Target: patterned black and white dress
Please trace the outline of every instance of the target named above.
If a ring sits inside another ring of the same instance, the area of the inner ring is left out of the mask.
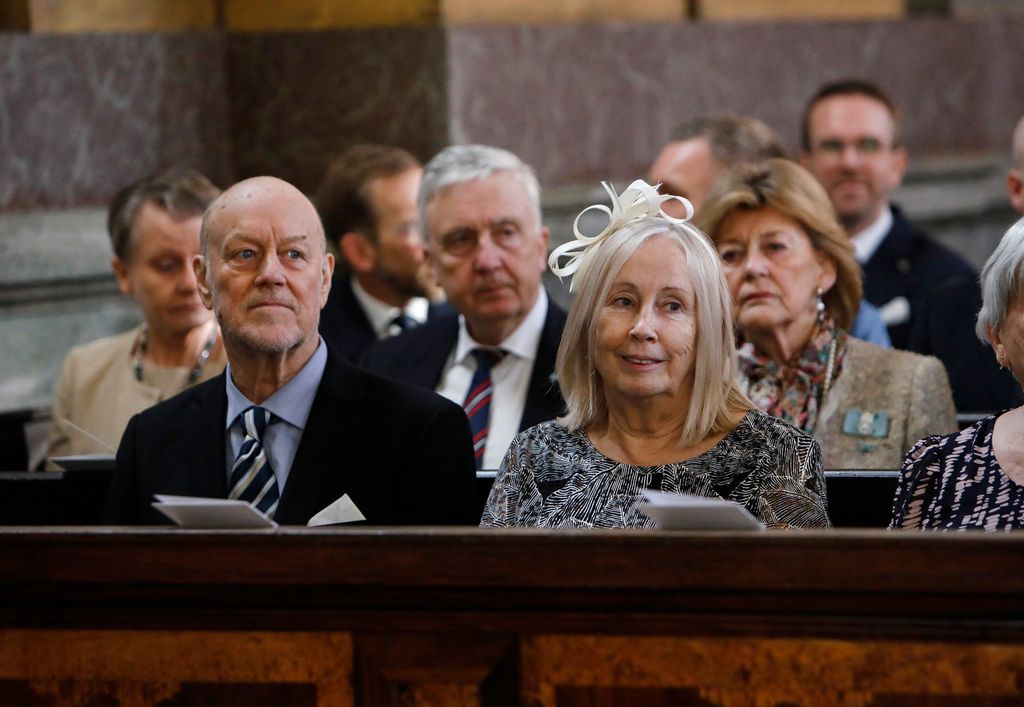
[[[931,436],[918,441],[907,454],[902,465],[899,485],[895,497],[890,528],[1007,530],[1024,527],[1024,487],[1011,480],[1001,468],[992,451],[992,436],[997,415],[992,415],[957,433],[943,436]]]
[[[644,489],[726,498],[740,503],[768,527],[828,527],[824,481],[817,442],[791,426],[758,410],[748,412],[716,446],[689,460],[651,467],[629,465],[604,457],[582,432],[570,432],[556,421],[542,423],[519,434],[512,443],[497,474],[480,522],[483,527],[606,528],[655,528],[656,524],[639,510]]]

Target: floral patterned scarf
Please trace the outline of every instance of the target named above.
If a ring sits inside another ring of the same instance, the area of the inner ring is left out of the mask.
[[[837,342],[831,382],[839,376],[847,346],[847,334],[828,317],[816,330],[793,364],[779,364],[758,350],[749,342],[740,342],[738,353],[741,382],[748,395],[758,408],[799,428],[808,434],[813,434],[824,395],[825,381],[832,342]]]

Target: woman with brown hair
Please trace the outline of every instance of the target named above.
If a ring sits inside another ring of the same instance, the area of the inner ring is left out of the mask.
[[[820,444],[825,469],[897,469],[906,451],[919,437],[956,430],[955,412],[945,368],[936,358],[883,348],[849,337],[846,332],[859,307],[862,291],[860,270],[825,191],[805,169],[787,160],[773,159],[737,170],[719,182],[698,214],[697,223],[712,239],[722,259],[732,297],[739,344],[739,372],[744,389],[758,407],[812,434]]]

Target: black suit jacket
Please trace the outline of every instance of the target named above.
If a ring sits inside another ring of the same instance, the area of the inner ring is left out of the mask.
[[[310,518],[346,493],[370,524],[454,524],[479,522],[480,508],[474,499],[475,465],[468,422],[461,408],[437,395],[372,375],[345,362],[336,351],[329,348],[327,364],[274,518],[279,524],[306,524]],[[127,426],[117,454],[115,474],[103,514],[105,522],[118,524],[163,523],[169,522],[149,505],[155,493],[227,498],[225,418],[228,410],[224,373],[134,416]]]
[[[870,260],[864,266],[864,298],[880,307],[897,297],[905,297],[910,305],[910,320],[888,328],[894,347],[934,356],[942,361],[948,374],[956,408],[960,411],[993,411],[1019,404],[1021,391],[1009,373],[998,368],[990,348],[979,341],[974,333],[976,317],[981,305],[981,297],[976,272],[962,258],[935,241],[911,224],[897,207],[892,207],[894,220],[892,228]]]
[[[892,227],[868,262],[863,265],[864,298],[879,308],[898,297],[905,297],[910,305],[910,318],[905,322],[888,327],[893,346],[905,350],[910,348],[911,334],[928,302],[933,290],[951,285],[974,282],[976,287],[977,275],[971,266],[959,256],[934,240],[907,220],[900,209],[894,206]],[[973,330],[973,320],[969,326]]]
[[[370,370],[390,378],[430,390],[436,389],[444,372],[446,362],[458,339],[458,314],[452,311],[424,325],[387,340],[378,343],[368,350],[363,363]],[[519,426],[520,431],[565,413],[565,404],[554,377],[554,364],[567,314],[549,298],[548,308],[530,380],[524,409]]]
[[[352,287],[351,277],[349,273],[341,273],[334,278],[327,302],[321,311],[319,329],[324,339],[344,356],[350,362],[357,363],[361,360],[366,350],[378,340],[370,322]],[[453,311],[447,304],[436,305],[431,303],[428,313],[428,321],[443,313]]]

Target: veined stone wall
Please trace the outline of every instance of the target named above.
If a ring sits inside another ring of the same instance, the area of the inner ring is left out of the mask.
[[[483,142],[510,148],[536,167],[544,188],[555,241],[566,239],[573,212],[601,197],[597,182],[609,178],[621,185],[642,174],[673,125],[692,116],[726,110],[758,116],[772,126],[795,148],[799,113],[806,98],[822,81],[854,74],[885,84],[903,106],[912,165],[923,166],[901,195],[911,213],[943,228],[943,237],[979,264],[1012,218],[1000,194],[1012,126],[1024,110],[1024,17],[970,20],[939,18],[854,22],[716,23],[615,23],[580,25],[433,26],[252,34],[235,32],[39,35],[0,34],[0,376],[0,412],[47,405],[62,356],[70,346],[131,326],[137,315],[115,292],[103,222],[103,204],[119,186],[170,162],[192,164],[222,184],[256,174],[275,174],[310,192],[331,155],[353,143],[371,140],[401,144],[425,159],[449,142]]]

